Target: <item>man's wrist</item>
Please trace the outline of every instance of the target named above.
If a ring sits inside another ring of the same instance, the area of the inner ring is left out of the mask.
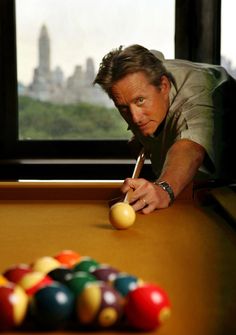
[[[168,183],[165,181],[155,181],[154,184],[160,187],[165,191],[168,193],[170,200],[169,206],[170,205],[174,202],[175,198],[173,190],[169,183]]]

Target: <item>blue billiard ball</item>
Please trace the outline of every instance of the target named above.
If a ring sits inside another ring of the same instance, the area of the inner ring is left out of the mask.
[[[38,290],[32,298],[30,302],[30,312],[35,323],[40,326],[47,329],[55,329],[65,325],[70,319],[73,313],[74,307],[74,301],[75,299],[73,293],[65,285],[55,282]]]

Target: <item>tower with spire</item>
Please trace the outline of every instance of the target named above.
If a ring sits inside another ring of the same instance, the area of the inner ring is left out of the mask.
[[[44,24],[41,29],[39,37],[38,45],[39,57],[39,62],[38,70],[40,75],[50,78],[50,41],[46,25]]]
[[[58,65],[53,71],[51,68],[50,40],[47,27],[44,23],[40,30],[38,41],[38,66],[34,69],[32,82],[28,88],[27,95],[35,99],[43,101],[49,101],[49,102],[66,104],[70,103],[85,102],[105,105],[109,102],[107,97],[98,87],[94,87],[92,84],[95,76],[94,60],[89,56],[86,61],[85,72],[81,65],[76,65],[73,74],[66,79],[65,80],[63,72]]]

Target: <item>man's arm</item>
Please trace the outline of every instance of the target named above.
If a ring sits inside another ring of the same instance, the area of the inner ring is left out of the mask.
[[[172,188],[175,197],[191,182],[202,163],[206,152],[202,146],[192,141],[185,139],[176,141],[169,150],[160,176],[157,181],[166,181]],[[136,211],[142,209],[142,212],[147,214],[158,208],[165,208],[169,206],[170,202],[170,197],[168,193],[159,186],[141,178],[137,179],[127,178],[121,189],[125,194],[131,187],[134,191],[131,200],[132,205]]]

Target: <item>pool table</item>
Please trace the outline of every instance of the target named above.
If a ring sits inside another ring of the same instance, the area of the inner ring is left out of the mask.
[[[119,189],[122,181],[103,181],[25,182],[0,182],[0,271],[2,272],[10,265],[21,262],[30,263],[41,256],[54,255],[65,248],[77,251],[82,255],[90,256],[103,263],[107,263],[123,271],[136,275],[146,281],[158,284],[167,291],[172,303],[172,315],[155,333],[161,335],[236,335],[236,236],[234,227],[225,215],[221,215],[210,196],[197,196],[197,192],[193,192],[191,184],[169,209],[158,210],[148,215],[138,213],[135,224],[129,230],[115,230],[110,224],[108,218],[109,209],[108,202],[119,195]],[[110,330],[99,334],[119,334],[119,330]],[[71,331],[59,330],[54,334],[65,334]],[[123,330],[122,334],[131,333]]]

